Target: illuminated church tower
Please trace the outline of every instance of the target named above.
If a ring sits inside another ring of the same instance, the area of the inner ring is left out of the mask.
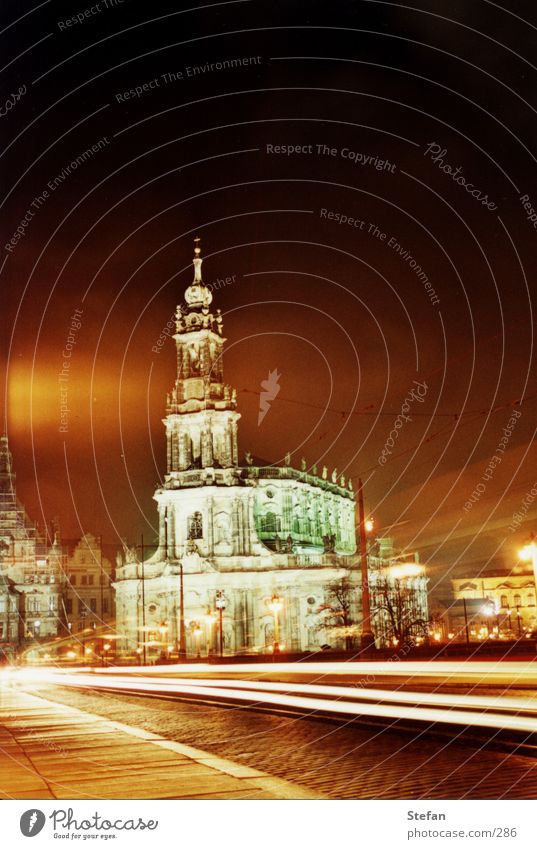
[[[223,382],[223,322],[219,309],[214,315],[210,310],[213,296],[202,280],[199,239],[195,239],[194,280],[185,293],[186,311],[178,307],[176,316],[177,378],[167,401],[167,416],[165,420],[167,441],[167,461],[168,483],[180,487],[191,469],[207,469],[203,477],[204,483],[213,479],[213,469],[230,469],[224,480],[230,484],[237,475],[238,458],[237,435],[237,424],[240,414],[236,412],[236,391]]]

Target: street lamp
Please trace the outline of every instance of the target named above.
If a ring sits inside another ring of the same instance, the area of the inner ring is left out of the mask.
[[[209,657],[211,653],[212,641],[212,626],[216,621],[216,617],[209,607],[208,611],[204,618],[205,618],[207,635],[207,657]]]
[[[222,658],[224,653],[223,646],[223,612],[226,606],[226,601],[225,596],[223,591],[217,591],[216,596],[215,605],[218,611],[219,615],[219,645],[220,655]]]
[[[363,488],[362,480],[359,478],[358,497],[359,521],[360,555],[361,601],[362,611],[362,624],[361,647],[362,651],[368,652],[375,648],[375,638],[372,631],[371,620],[371,609],[367,544],[367,530],[364,507]]]
[[[192,625],[193,634],[195,639],[196,655],[199,659],[201,657],[200,650],[200,639],[203,632],[201,627],[200,627],[199,623],[195,622]]]
[[[491,617],[495,612],[494,607],[494,603],[491,601],[487,601],[483,607],[481,612],[487,617]],[[487,621],[486,631],[487,629],[487,634],[490,638],[490,627]]]
[[[158,630],[162,639],[160,641],[162,646],[168,643],[166,637],[168,631],[168,627],[166,623],[162,623],[159,627]],[[163,648],[161,650],[162,654],[167,656]]]
[[[274,631],[273,654],[278,654],[280,650],[279,641],[279,613],[283,606],[282,599],[276,594],[274,594],[268,606],[273,613],[274,619]]]

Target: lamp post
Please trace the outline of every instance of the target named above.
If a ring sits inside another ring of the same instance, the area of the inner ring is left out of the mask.
[[[195,638],[196,652],[196,657],[201,659],[200,646],[200,639],[203,632],[201,627],[200,627],[199,623],[195,622],[193,624],[193,633]]]
[[[142,534],[141,539],[141,584],[142,606],[142,647],[143,665],[145,666],[147,662],[146,649],[146,624],[145,601],[145,560],[144,539]]]
[[[163,646],[167,645],[167,638],[168,626],[164,621],[159,627],[159,633],[161,637],[161,653],[167,660],[168,654],[167,656],[167,651],[164,650]]]
[[[107,654],[111,647],[110,643],[107,642],[103,644],[103,666],[106,666],[107,662]]]
[[[216,596],[215,605],[218,611],[219,617],[219,653],[222,658],[224,654],[223,641],[223,612],[226,606],[226,600],[223,591],[217,591]]]
[[[470,641],[468,623],[467,607],[466,603],[466,599],[467,598],[463,597],[463,605],[464,613],[465,627],[466,645],[469,650],[470,645]]]
[[[207,658],[209,658],[211,653],[212,645],[212,629],[213,625],[216,621],[216,617],[209,606],[207,613],[204,618],[205,618],[206,627],[207,647]]]
[[[274,632],[273,655],[279,654],[280,650],[279,641],[279,613],[283,606],[282,599],[276,594],[274,594],[268,607],[272,610],[274,618]]]
[[[371,625],[371,609],[368,568],[367,543],[367,533],[364,507],[363,488],[362,480],[359,479],[358,496],[359,518],[360,556],[361,574],[362,620],[361,650],[367,652],[375,647],[375,640]]]

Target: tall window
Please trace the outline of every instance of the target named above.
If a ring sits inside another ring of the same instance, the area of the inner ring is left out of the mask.
[[[96,598],[91,598],[90,601],[90,608],[91,612],[97,612],[97,605]]]
[[[530,606],[535,606],[535,596],[533,593],[529,593],[527,597],[527,605]]]
[[[506,595],[501,595],[501,597],[500,604],[502,608],[506,608],[509,606],[508,603],[508,599]]]
[[[201,539],[203,536],[203,523],[202,516],[201,512],[197,511],[189,517],[188,522],[188,539]]]
[[[521,605],[521,596],[518,594],[517,593],[514,597],[514,602],[515,606],[517,606]]]
[[[276,514],[272,512],[268,512],[263,518],[262,516],[261,525],[262,531],[268,533],[278,533],[281,529],[281,523],[280,519]]]

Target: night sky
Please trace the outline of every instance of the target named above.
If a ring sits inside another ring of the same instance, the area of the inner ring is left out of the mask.
[[[154,540],[156,512],[152,495],[165,470],[164,405],[174,379],[174,340],[156,345],[192,277],[193,237],[201,237],[204,281],[215,285],[214,303],[224,314],[226,380],[237,388],[240,412],[239,448],[279,464],[288,450],[298,468],[301,458],[365,482],[367,505],[382,533],[393,535],[397,546],[418,549],[434,580],[515,563],[517,547],[537,525],[537,506],[522,501],[537,481],[534,441],[537,386],[533,353],[533,314],[537,245],[537,10],[532,2],[418,0],[414,6],[370,0],[306,3],[247,0],[183,7],[173,2],[35,2],[3,0],[1,74],[3,350],[7,428],[18,478],[18,496],[41,524],[58,516],[65,538],[92,530],[114,545],[122,538]],[[261,383],[274,368],[280,373],[280,393],[260,427],[257,423]],[[73,337],[67,369],[63,354],[70,332]],[[62,387],[69,412],[61,420]]]

